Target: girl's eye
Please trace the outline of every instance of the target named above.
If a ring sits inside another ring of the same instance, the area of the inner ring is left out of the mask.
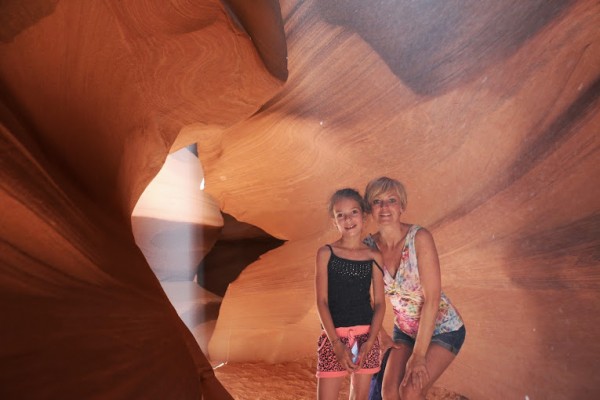
[[[356,215],[357,214],[360,212],[357,210],[352,210],[352,214]]]
[[[337,215],[336,213],[336,218],[339,219],[343,218],[343,214],[339,213]]]

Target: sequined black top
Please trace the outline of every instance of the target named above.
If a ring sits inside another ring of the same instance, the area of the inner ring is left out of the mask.
[[[370,289],[372,274],[372,266],[374,262],[379,268],[379,265],[373,260],[364,260],[360,261],[344,259],[336,256],[331,246],[327,245],[332,253],[328,263],[328,300],[329,308],[333,321],[335,327],[347,327],[359,325],[370,325],[372,320],[373,312],[371,302]]]

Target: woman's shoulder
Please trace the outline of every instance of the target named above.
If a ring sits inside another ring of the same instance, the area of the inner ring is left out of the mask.
[[[430,231],[426,228],[422,226],[418,225],[414,225],[410,228],[414,230],[414,237],[415,243],[433,243],[433,236]]]
[[[409,230],[414,232],[415,235],[419,234],[423,236],[424,235],[431,235],[430,231],[425,227],[417,224],[412,224],[409,229]]]
[[[408,225],[408,230],[409,232],[412,231],[416,234],[418,232],[422,230],[426,230],[427,229],[423,226],[418,224],[410,223],[405,224]]]

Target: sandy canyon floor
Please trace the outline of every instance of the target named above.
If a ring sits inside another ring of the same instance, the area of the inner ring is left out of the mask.
[[[233,397],[238,400],[299,400],[316,398],[316,380],[314,373],[316,366],[314,360],[306,359],[301,361],[277,364],[255,363],[230,363],[217,368],[215,372],[217,377]],[[467,400],[467,398],[439,387],[434,387],[428,393],[427,400]],[[348,399],[349,380],[346,380],[338,399]]]

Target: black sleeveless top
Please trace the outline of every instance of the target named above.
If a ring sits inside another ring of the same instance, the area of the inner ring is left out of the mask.
[[[336,256],[331,246],[327,245],[331,251],[331,255],[327,266],[328,272],[328,302],[329,308],[333,321],[335,327],[347,327],[359,325],[370,325],[373,314],[371,303],[370,288],[372,276],[372,266],[374,262],[381,270],[381,267],[373,260],[360,260],[360,261],[344,259]]]

